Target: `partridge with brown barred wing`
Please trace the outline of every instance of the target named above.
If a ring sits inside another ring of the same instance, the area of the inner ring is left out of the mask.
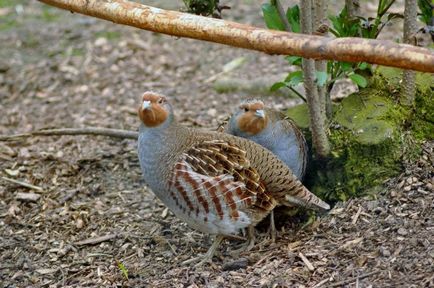
[[[287,166],[269,151],[254,142],[227,134],[200,130],[178,125],[174,119],[172,107],[164,96],[153,92],[146,92],[143,96],[142,103],[139,109],[139,116],[142,121],[139,132],[138,149],[139,159],[145,181],[155,194],[174,214],[192,227],[205,233],[216,235],[216,239],[206,254],[200,258],[200,264],[210,260],[225,235],[233,235],[243,228],[255,225],[261,220],[277,205],[303,206],[314,209],[329,209],[329,205],[310,192],[300,183]]]

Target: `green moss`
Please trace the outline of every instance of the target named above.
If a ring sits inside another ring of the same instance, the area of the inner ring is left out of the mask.
[[[401,144],[398,138],[392,138],[385,140],[381,143],[368,145],[360,143],[356,137],[351,131],[345,130],[334,130],[330,136],[330,140],[333,147],[333,152],[331,158],[325,163],[315,161],[307,179],[307,184],[314,193],[330,201],[345,200],[351,197],[366,195],[368,191],[374,187],[383,183],[385,179],[395,175],[400,171]]]
[[[434,74],[417,72],[416,75],[416,81],[417,91],[415,99],[415,103],[413,107],[400,107],[402,114],[406,116],[402,119],[403,125],[407,130],[411,130],[413,136],[419,140],[430,139],[430,140],[434,139]],[[395,98],[399,96],[400,81],[402,74],[402,70],[395,68],[379,66],[374,76],[374,82],[377,88],[380,88],[395,94]]]
[[[401,161],[403,152],[408,144],[402,136],[403,128],[401,124],[407,116],[406,112],[392,99],[391,94],[382,89],[367,88],[344,99],[333,108],[335,112],[331,122],[329,138],[332,149],[330,158],[325,161],[312,160],[305,181],[306,186],[319,196],[331,202],[376,193],[383,182],[387,179],[397,174],[401,169]],[[288,109],[288,114],[304,130],[309,143],[311,137],[308,128],[309,119],[306,105],[302,105]]]
[[[395,105],[388,97],[387,93],[370,88],[367,88],[358,93],[351,95],[343,100],[335,113],[334,120],[338,124],[350,130],[354,136],[356,141],[362,144],[369,145],[378,144],[390,139],[396,130],[396,124],[392,122],[394,117],[390,117],[392,112],[396,109]]]
[[[374,195],[382,190],[382,183],[389,178],[395,176],[402,170],[402,158],[410,159],[414,158],[420,154],[419,144],[421,140],[434,139],[434,78],[432,74],[417,73],[416,79],[417,89],[414,107],[406,107],[399,105],[400,82],[402,71],[398,69],[386,67],[379,67],[370,81],[371,86],[351,95],[344,99],[334,107],[334,115],[330,122],[329,137],[332,151],[328,159],[319,161],[314,159],[310,163],[305,181],[305,185],[312,191],[319,196],[330,202],[366,195]],[[289,109],[287,113],[304,131],[308,142],[310,143],[309,119],[307,105],[300,105]]]

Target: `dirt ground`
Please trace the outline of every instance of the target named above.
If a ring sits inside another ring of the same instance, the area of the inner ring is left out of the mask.
[[[434,141],[422,144],[423,153],[418,161],[404,162],[401,176],[387,181],[376,199],[355,199],[337,204],[331,212],[305,227],[299,220],[288,217],[278,217],[279,238],[274,244],[269,241],[265,225],[258,228],[258,243],[251,252],[235,255],[231,254],[242,242],[235,240],[226,240],[211,265],[198,268],[183,266],[181,262],[206,251],[211,242],[208,236],[194,231],[173,216],[144,184],[138,162],[135,141],[91,136],[57,136],[53,137],[36,137],[0,143],[0,287],[434,287]],[[42,128],[82,127],[93,126],[137,130],[136,110],[141,93],[149,89],[169,95],[175,107],[177,119],[186,125],[215,129],[242,98],[252,96],[245,92],[216,93],[208,79],[220,72],[225,64],[242,55],[248,61],[231,75],[254,81],[266,75],[276,75],[289,69],[281,58],[213,44],[155,34],[47,7],[37,3],[9,6],[6,0],[0,8],[0,127],[0,135],[20,133]],[[236,1],[226,18],[263,27],[258,1]],[[276,108],[285,108],[300,102],[296,99],[274,97],[266,99]],[[30,189],[6,179],[18,180],[38,187]],[[155,1],[161,7],[170,7],[176,1]]]

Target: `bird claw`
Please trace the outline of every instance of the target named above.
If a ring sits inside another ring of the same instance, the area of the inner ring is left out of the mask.
[[[256,241],[254,228],[253,226],[249,226],[248,229],[248,237],[247,242],[241,245],[241,247],[233,251],[232,250],[232,254],[237,255],[243,252],[251,251],[255,245],[255,239]]]
[[[197,262],[199,262],[194,265],[194,267],[199,267],[206,263],[212,263],[212,257],[214,257],[210,255],[209,256],[207,252],[206,254],[196,257],[190,259],[182,262],[182,265],[189,265],[194,263]]]
[[[213,243],[209,249],[208,250],[206,254],[187,260],[183,262],[182,261],[182,265],[188,265],[196,262],[199,261],[199,263],[195,264],[194,267],[199,267],[206,263],[212,263],[212,259],[214,255],[216,250],[222,241],[223,240],[223,236],[221,235],[217,235]]]

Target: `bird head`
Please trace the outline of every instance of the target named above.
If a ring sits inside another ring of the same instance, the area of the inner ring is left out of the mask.
[[[139,117],[145,126],[150,128],[159,126],[168,120],[172,118],[172,110],[171,106],[167,100],[166,97],[154,92],[148,91],[143,94],[141,104],[138,110]]]
[[[241,131],[250,135],[255,135],[263,130],[267,126],[268,122],[268,116],[266,112],[264,103],[259,100],[253,100],[244,102],[239,106],[239,110],[236,112],[234,116],[238,127]]]

